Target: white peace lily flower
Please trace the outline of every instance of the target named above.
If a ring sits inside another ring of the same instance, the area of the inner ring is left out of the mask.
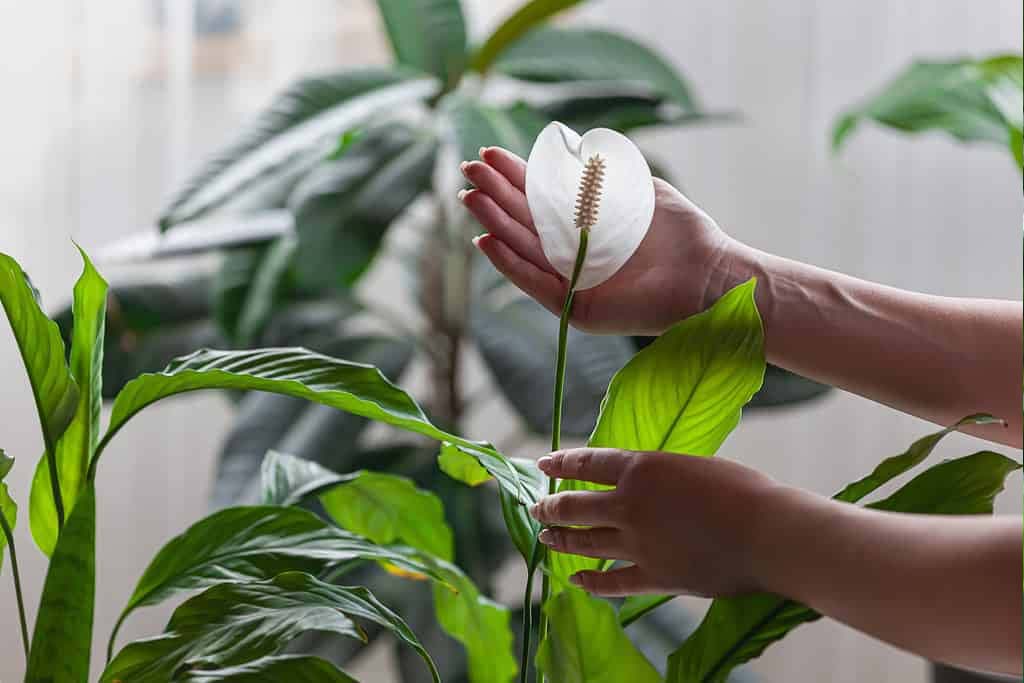
[[[589,229],[586,257],[577,284],[577,290],[595,287],[608,279],[622,267],[639,246],[650,226],[655,206],[654,189],[650,169],[639,149],[626,136],[609,129],[592,129],[581,136],[560,122],[552,122],[545,127],[536,140],[529,156],[526,178],[526,197],[544,252],[552,266],[567,279],[571,278],[583,229]],[[595,168],[597,191],[584,192],[583,180],[590,161]],[[589,227],[577,227],[578,211],[586,213],[582,224]]]

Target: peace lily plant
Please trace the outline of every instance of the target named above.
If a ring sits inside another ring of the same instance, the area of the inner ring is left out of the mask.
[[[554,354],[552,445],[559,445],[572,291],[598,285],[628,260],[648,229],[654,200],[647,161],[619,131],[653,123],[671,125],[701,117],[682,81],[647,48],[614,33],[542,27],[543,21],[577,2],[533,0],[510,17],[482,45],[469,49],[458,0],[380,0],[399,68],[338,74],[297,84],[227,151],[210,162],[170,204],[160,221],[169,236],[200,232],[206,243],[232,246],[217,286],[217,317],[238,349],[193,351],[154,372],[122,372],[125,350],[108,339],[148,349],[153,316],[137,314],[129,296],[113,297],[87,256],[62,333],[43,311],[29,278],[12,258],[0,254],[0,300],[22,357],[37,410],[44,448],[27,498],[32,536],[51,561],[33,622],[22,587],[14,538],[19,511],[3,480],[16,462],[0,451],[0,551],[7,547],[28,682],[80,683],[89,680],[93,630],[97,482],[109,444],[141,410],[177,394],[214,389],[287,400],[268,414],[275,417],[302,401],[393,426],[434,443],[429,464],[463,490],[487,495],[528,569],[519,635],[509,606],[495,601],[457,560],[468,545],[458,526],[478,510],[444,505],[440,484],[431,491],[369,458],[349,472],[323,467],[314,448],[303,458],[271,448],[263,449],[255,502],[222,508],[184,530],[159,551],[128,595],[118,624],[109,638],[100,681],[205,683],[214,681],[338,683],[354,680],[332,661],[287,650],[302,633],[329,633],[335,650],[389,633],[415,661],[414,679],[503,683],[546,677],[552,683],[718,683],[797,626],[820,615],[780,596],[756,595],[714,600],[697,630],[673,643],[668,660],[653,662],[635,643],[637,629],[664,609],[671,596],[646,596],[614,602],[590,596],[567,581],[577,570],[602,568],[596,560],[549,551],[536,541],[541,528],[525,510],[547,492],[589,484],[546,481],[531,461],[509,457],[490,442],[460,435],[457,391],[429,411],[376,367],[347,344],[255,345],[281,301],[298,307],[323,278],[350,285],[368,265],[384,231],[430,180],[440,146],[473,152],[482,144],[530,147],[526,192],[546,256],[574,286],[566,299]],[[586,428],[592,446],[669,451],[684,457],[713,457],[764,378],[763,335],[751,281],[736,287],[704,312],[682,321],[620,365]],[[951,515],[988,512],[1006,477],[1019,463],[985,450],[931,466],[870,507]],[[428,311],[440,321],[448,344],[426,344],[434,356],[455,358],[461,329],[458,294],[469,286],[462,233],[439,205],[442,252],[424,279]],[[533,82],[616,83],[613,95],[577,94],[540,107],[484,105],[461,81],[493,72]],[[405,594],[361,587],[382,574],[429,598],[438,625],[464,653],[466,675],[442,676],[450,657],[430,656],[446,643],[426,638],[392,607]],[[835,496],[855,504],[926,460],[943,437],[961,425],[994,420],[978,414],[917,441]],[[124,644],[117,633],[136,610],[170,600],[181,601],[162,634]],[[226,239],[206,217],[231,203],[246,204],[244,239]],[[400,119],[368,124],[386,110],[422,102],[437,119],[425,132]],[[920,113],[923,104],[904,100],[861,113],[894,126],[899,112]],[[181,350],[212,346],[208,336],[179,336],[172,347]],[[195,302],[174,297],[167,316],[180,323]],[[283,209],[295,223],[294,234],[273,228]],[[99,412],[103,397],[114,399],[105,429]],[[159,249],[196,249],[184,239],[162,243]],[[538,604],[531,586],[538,569],[545,587]],[[580,136],[552,117],[591,130]],[[1004,134],[993,125],[985,129],[993,141]],[[452,279],[434,298],[434,282]],[[333,142],[326,162],[320,142]]]

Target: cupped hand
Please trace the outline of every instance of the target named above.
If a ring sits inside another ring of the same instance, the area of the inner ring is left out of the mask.
[[[533,516],[548,526],[540,535],[541,542],[558,551],[604,559],[625,561],[633,564],[607,571],[583,571],[570,578],[573,583],[596,595],[615,596],[650,593],[684,594],[713,597],[766,589],[766,556],[771,554],[758,532],[758,516],[771,514],[777,501],[784,500],[786,490],[763,474],[729,460],[662,453],[642,453],[608,449],[584,448],[557,452],[538,460],[538,467],[550,477],[585,481],[615,486],[614,490],[562,492],[545,498],[530,510]]]
[[[727,256],[731,242],[714,221],[667,182],[655,178],[656,205],[651,227],[637,251],[617,273],[599,286],[575,293],[571,324],[587,332],[658,335],[674,323],[705,308],[712,268]],[[548,263],[535,229],[525,195],[526,162],[501,147],[482,148],[480,161],[462,162],[462,172],[475,189],[459,194],[462,201],[487,232],[474,242],[500,272],[556,315],[560,314],[569,283]]]

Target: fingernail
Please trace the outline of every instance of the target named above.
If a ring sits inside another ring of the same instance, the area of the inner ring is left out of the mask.
[[[546,545],[552,545],[554,540],[553,534],[549,529],[545,528],[538,535],[538,540],[542,543]]]
[[[572,585],[577,586],[582,586],[582,577],[578,574],[574,574],[569,577],[569,581]]]
[[[468,161],[463,160],[459,165],[460,171],[465,172],[469,164],[469,161]]]
[[[544,456],[537,460],[537,465],[540,470],[545,470],[551,466],[552,460],[551,456]]]
[[[480,146],[478,153],[481,159],[488,148],[484,146],[482,146],[481,148]]]
[[[468,190],[464,189],[461,189],[457,194],[457,199],[462,202],[468,193]]]
[[[478,236],[474,236],[471,240],[472,244],[476,247],[479,248],[479,244],[480,240],[485,236],[483,235],[476,235]]]

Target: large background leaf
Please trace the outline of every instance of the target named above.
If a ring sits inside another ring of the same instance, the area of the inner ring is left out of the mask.
[[[695,113],[700,109],[691,89],[681,76],[663,58],[646,46],[620,34],[594,29],[569,29],[545,27],[531,32],[503,52],[495,64],[494,69],[515,78],[543,82],[588,81],[623,81],[647,87],[650,95],[661,95],[685,113]]]
[[[239,135],[236,140],[204,164],[175,196],[161,214],[160,227],[165,230],[181,222],[195,219],[231,200],[237,200],[240,192],[255,186],[270,173],[290,175],[309,169],[327,154],[330,142],[344,131],[362,123],[379,111],[424,99],[436,92],[437,83],[411,72],[385,69],[366,69],[301,80],[285,91]]]
[[[532,29],[559,13],[580,3],[582,0],[531,0],[521,6],[498,26],[480,47],[474,53],[471,65],[473,69],[481,73],[486,73],[496,58],[511,45]]]
[[[295,260],[299,282],[304,287],[349,286],[368,267],[391,223],[419,194],[428,188],[436,151],[436,141],[430,136],[396,122],[368,130],[336,160],[323,163],[297,186],[289,202],[295,214],[299,241]]]
[[[867,119],[909,133],[936,130],[943,131],[964,142],[989,142],[1010,146],[1016,159],[1020,155],[1018,147],[1024,124],[1024,70],[1020,55],[1005,55],[983,60],[961,59],[943,62],[916,61],[863,103],[844,114],[838,121],[833,132],[833,147],[839,149],[862,120]]]
[[[258,659],[241,666],[212,670],[187,672],[177,679],[178,683],[279,683],[284,680],[293,683],[358,683],[357,681],[325,660],[316,657],[297,655],[283,655]]]
[[[306,631],[325,631],[364,640],[366,635],[351,619],[367,620],[385,628],[415,649],[433,671],[429,657],[405,622],[364,588],[333,586],[301,572],[286,572],[266,581],[245,583],[227,583],[214,586],[187,601],[175,610],[164,635],[132,643],[125,647],[107,667],[101,680],[105,682],[121,680],[161,683],[175,677],[182,669],[206,669],[241,665],[266,656],[276,654],[295,637]]]
[[[37,615],[25,680],[29,683],[79,682],[88,680],[92,639],[95,590],[95,535],[96,531],[95,490],[91,485],[85,489],[62,531],[50,562]]]
[[[466,29],[460,0],[378,0],[378,6],[397,61],[435,75],[446,85],[454,85],[465,66],[467,47]]]
[[[796,602],[772,594],[715,599],[700,626],[669,659],[667,683],[724,683],[733,668],[759,656],[767,647],[783,638],[796,626],[821,618],[818,613]],[[1021,468],[1020,464],[1002,455],[986,451],[933,466],[914,478],[887,498],[866,506],[877,510],[930,514],[991,514],[994,497],[1003,489],[1006,476]],[[887,463],[909,461],[892,458]]]
[[[89,463],[98,441],[101,428],[103,347],[105,335],[106,301],[108,285],[96,270],[84,251],[80,250],[84,264],[84,269],[74,288],[73,311],[74,324],[71,343],[70,366],[79,386],[79,398],[75,416],[56,445],[56,462],[65,513],[70,514],[85,484]],[[58,524],[49,468],[44,460],[37,465],[30,491],[30,525],[35,542],[45,554],[51,555],[57,542]]]

